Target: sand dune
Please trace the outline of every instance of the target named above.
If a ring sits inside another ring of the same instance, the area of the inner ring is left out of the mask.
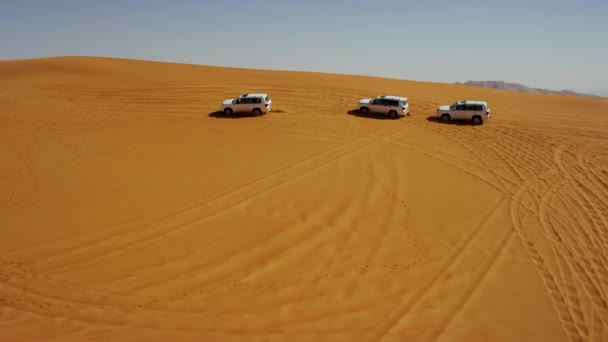
[[[66,57],[0,62],[0,328],[0,340],[241,340],[434,341],[608,341],[608,99],[515,93],[464,86],[341,75],[222,68],[114,59]],[[494,117],[483,126],[438,123],[432,117],[437,106],[461,99],[488,100]],[[276,110],[260,117],[223,118],[214,115],[221,101],[247,91],[270,93]],[[386,93],[410,97],[412,116],[396,120],[352,115],[358,99]]]

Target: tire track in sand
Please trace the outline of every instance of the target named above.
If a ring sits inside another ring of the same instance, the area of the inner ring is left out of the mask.
[[[411,208],[404,199],[400,197],[393,187],[399,188],[398,183],[398,177],[395,176],[395,172],[392,172],[392,178],[390,182],[383,180],[378,173],[374,165],[380,163],[380,159],[386,159],[384,157],[387,152],[391,152],[393,148],[389,147],[383,149],[380,153],[376,154],[368,164],[367,169],[370,179],[379,185],[380,190],[388,197],[391,202],[395,204],[392,208],[398,208],[402,213],[401,223],[400,225],[403,229],[406,237],[414,248],[415,252],[413,259],[408,265],[408,267],[414,267],[422,262],[423,251],[416,235],[410,227],[411,213]],[[382,233],[382,237],[372,249],[371,253],[367,258],[369,263],[373,263],[376,256],[382,246],[383,239],[388,235],[388,229],[389,225],[385,223]],[[389,170],[395,170],[394,162],[390,162],[393,166]]]
[[[289,181],[328,164],[338,159],[373,143],[379,138],[375,135],[387,130],[397,132],[404,127],[396,125],[388,124],[342,144],[321,152],[304,160],[280,169],[248,183],[236,189],[225,192],[191,207],[164,217],[154,222],[129,228],[121,232],[113,232],[82,244],[38,256],[46,262],[52,262],[53,258],[62,258],[71,254],[77,254],[79,261],[87,260],[123,249],[138,244],[155,240],[169,233],[178,231],[209,218],[229,209],[233,206],[261,195]],[[57,265],[52,264],[45,268],[49,270],[59,267],[61,263]]]
[[[432,328],[430,334],[425,338],[428,340],[437,340],[445,330],[457,314],[464,306],[469,299],[480,285],[498,259],[503,250],[504,250],[513,236],[514,230],[510,229],[501,237],[497,248],[490,254],[488,262],[483,265],[482,269],[474,278],[472,282],[468,285],[463,293],[459,297],[456,303],[441,320],[438,325]]]
[[[376,143],[382,138],[391,136],[398,133],[405,128],[405,126],[395,125],[390,125],[391,129],[389,133],[383,134],[376,136],[377,132],[368,136],[357,144],[330,159],[303,172],[292,176],[283,181],[256,191],[254,195],[236,203],[233,203],[230,207],[224,209],[229,209],[238,204],[242,204],[264,195],[280,186],[288,183],[306,175],[310,172],[317,170],[330,164],[340,159],[347,157],[351,154],[368,146]],[[193,265],[183,272],[173,273],[162,279],[176,279],[199,270],[209,263],[198,263]],[[290,249],[292,244],[283,244],[279,247],[272,253],[265,258],[275,257]],[[244,258],[243,253],[249,253],[249,250],[240,250],[230,256],[227,260],[237,257]],[[306,239],[312,238],[313,236],[317,236],[325,230],[321,230],[310,233],[306,233]],[[223,279],[231,274],[226,271],[226,275],[221,278]],[[242,262],[251,263],[248,258]],[[212,214],[214,215],[224,211],[225,210]],[[297,241],[303,241],[300,237]],[[200,218],[196,223],[201,222]],[[208,219],[208,216],[203,219]]]
[[[418,302],[438,283],[441,278],[459,258],[466,249],[483,228],[488,220],[490,219],[506,199],[503,195],[483,217],[471,233],[456,246],[453,251],[440,266],[438,270],[421,286],[419,290],[415,292],[412,298],[399,304],[394,312],[390,314],[388,318],[379,326],[377,330],[370,335],[366,340],[373,341],[379,340],[389,335],[391,331],[414,305]]]
[[[592,207],[603,203],[588,201],[589,191],[582,183],[586,178],[583,170],[574,170],[563,157],[573,149],[566,150],[564,145],[558,145],[554,152],[554,167],[546,174],[523,186],[514,197],[512,204],[512,220],[522,242],[535,264],[553,302],[558,315],[569,338],[574,341],[586,340],[606,329],[607,306],[606,299],[606,272],[608,268],[605,258],[601,253],[607,247],[600,237],[602,224],[593,214],[599,212],[599,208]],[[546,262],[543,253],[536,247],[537,243],[549,245],[557,261],[557,268]],[[534,241],[529,234],[539,227],[543,230],[546,241]],[[538,200],[538,211],[525,207],[524,202],[531,204]]]
[[[535,243],[530,239],[523,222],[526,217],[535,215],[534,211],[528,211],[523,207],[522,202],[523,197],[528,190],[529,185],[523,185],[520,189],[514,196],[511,202],[511,216],[514,227],[522,243],[530,256],[532,261],[536,266],[552,301],[569,339],[573,341],[581,341],[582,337],[576,327],[575,320],[569,310],[567,304],[566,297],[558,285],[554,272],[551,271],[544,258],[538,250]]]

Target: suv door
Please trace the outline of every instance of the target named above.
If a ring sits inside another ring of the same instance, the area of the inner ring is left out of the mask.
[[[232,106],[234,112],[243,112],[244,110],[246,98],[237,98]]]
[[[250,97],[249,97],[244,100],[246,100],[244,105],[243,106],[243,111],[247,112],[251,112],[255,106],[255,102],[256,98]]]
[[[399,101],[386,99],[383,99],[382,102],[382,113],[387,114],[392,110],[397,111],[397,108],[394,107],[398,104],[399,104]]]
[[[477,104],[467,104],[466,106],[466,110],[462,119],[471,120],[474,115],[479,114],[481,107],[481,105]]]
[[[451,115],[453,119],[465,119],[466,117],[466,104],[459,104],[455,106],[454,110]]]
[[[380,104],[381,99],[376,98],[371,100],[368,106],[370,112],[376,113],[380,111],[381,109],[381,102]]]
[[[388,112],[388,101],[385,99],[380,99],[379,102],[380,105],[378,107],[378,113],[385,114]]]
[[[262,98],[260,97],[256,97],[251,99],[251,106],[250,111],[253,111],[253,109],[257,108],[261,110],[264,105],[262,103]]]

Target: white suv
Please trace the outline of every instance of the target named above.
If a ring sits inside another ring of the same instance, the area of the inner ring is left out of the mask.
[[[408,98],[404,97],[387,95],[380,95],[373,99],[363,99],[359,101],[357,109],[361,114],[374,113],[378,113],[385,114],[392,118],[399,116],[409,115],[409,105]]]
[[[234,99],[228,99],[222,102],[221,107],[221,111],[226,115],[231,115],[238,112],[242,113],[245,112],[257,115],[271,111],[272,107],[272,101],[267,94],[259,93],[255,94],[249,93],[245,93]]]
[[[472,121],[475,125],[483,124],[484,121],[491,118],[490,110],[487,102],[481,101],[461,100],[449,106],[446,105],[437,107],[437,117],[443,121],[458,120],[465,120]]]

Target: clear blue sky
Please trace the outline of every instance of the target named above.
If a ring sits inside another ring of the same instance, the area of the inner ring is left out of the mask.
[[[586,92],[601,90],[608,96],[608,0],[556,0],[450,1],[420,0],[416,1],[300,0],[164,0],[8,0],[0,2],[0,60],[63,55],[84,55],[109,56],[214,65],[289,70],[302,70],[383,76],[407,79],[446,82],[474,80],[501,80],[554,89],[569,89]]]

